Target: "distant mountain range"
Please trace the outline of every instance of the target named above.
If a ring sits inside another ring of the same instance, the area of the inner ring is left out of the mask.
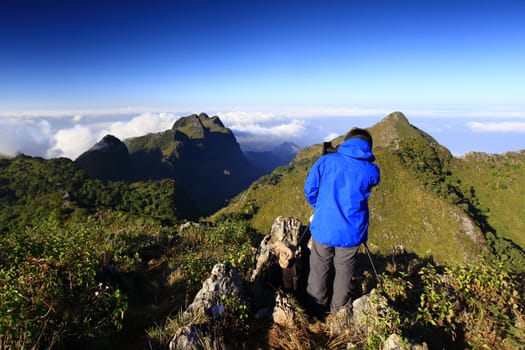
[[[250,151],[244,152],[245,157],[260,170],[262,174],[267,174],[272,172],[277,167],[287,164],[294,159],[297,154],[299,147],[293,143],[289,142],[284,142],[269,150],[263,151]]]
[[[244,155],[231,130],[225,127],[218,117],[210,117],[204,113],[192,115],[178,119],[170,130],[128,139],[122,141],[109,134],[74,161],[85,170],[89,177],[104,180],[117,180],[131,182],[164,179],[174,179],[176,184],[185,189],[202,215],[208,215],[225,205],[227,200],[249,186],[255,179],[292,160],[298,147],[290,143],[281,145],[267,152],[250,152]]]

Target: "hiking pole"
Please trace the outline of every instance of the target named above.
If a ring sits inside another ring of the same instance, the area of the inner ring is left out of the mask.
[[[299,238],[298,241],[297,245],[299,246],[302,242],[302,241],[304,238],[310,227],[310,222],[305,228]]]
[[[306,234],[309,230],[311,223],[313,215],[312,215],[309,220],[308,224],[304,229],[300,236],[299,237],[297,245],[300,245]]]
[[[381,280],[377,273],[376,269],[371,256],[370,251],[366,242],[364,242],[364,246],[370,262],[375,276],[378,283],[379,285],[381,282]]]

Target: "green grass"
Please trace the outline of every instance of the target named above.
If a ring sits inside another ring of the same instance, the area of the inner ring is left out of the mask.
[[[456,160],[454,170],[461,179],[465,187],[471,187],[479,201],[480,206],[486,214],[488,223],[498,235],[512,240],[525,250],[525,151],[508,153],[500,155],[469,154],[462,158]]]

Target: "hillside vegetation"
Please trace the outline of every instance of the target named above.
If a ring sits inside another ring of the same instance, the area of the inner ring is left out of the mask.
[[[487,216],[487,221],[493,232],[514,242],[521,247],[525,247],[525,150],[517,152],[511,152],[499,155],[479,153],[470,153],[459,159],[455,159],[454,170],[467,188],[471,188],[479,202],[480,210]]]
[[[236,268],[244,285],[248,287],[258,245],[277,216],[296,217],[306,226],[311,213],[303,194],[304,179],[311,166],[321,155],[321,145],[314,145],[300,151],[292,162],[258,179],[218,212],[198,224],[186,221],[195,215],[193,205],[186,192],[171,179],[129,182],[90,179],[78,164],[67,159],[44,159],[24,156],[0,159],[0,343],[2,349],[49,349],[90,348],[165,349],[182,325],[182,312],[190,303],[215,264],[221,262]],[[427,343],[431,349],[474,348],[520,349],[525,342],[523,286],[524,268],[524,151],[500,155],[472,154],[456,159],[429,135],[412,126],[401,113],[396,112],[370,128],[375,140],[374,152],[382,175],[381,183],[370,196],[371,221],[369,247],[382,282],[375,281],[366,252],[360,251],[356,283],[358,297],[374,289],[387,300],[388,310],[374,315],[373,324],[363,332],[350,327],[344,334],[335,337],[327,322],[310,320],[299,303],[294,311],[301,321],[288,328],[275,325],[265,309],[251,295],[221,297],[223,312],[218,318],[195,320],[202,339],[213,339],[213,349],[266,348],[297,349],[346,348],[351,344],[358,349],[378,349],[390,334]],[[197,126],[195,116],[180,123],[176,128],[191,134]],[[134,141],[150,143],[154,149],[163,142],[173,146],[172,139],[152,141],[151,136]],[[223,131],[217,120],[209,121],[217,131]],[[270,301],[278,291],[268,287]],[[190,149],[198,148],[199,134],[192,134],[197,141]],[[333,141],[335,146],[343,141],[340,137]]]
[[[398,244],[421,256],[432,256],[437,262],[472,262],[480,259],[503,260],[508,267],[518,271],[524,271],[525,257],[522,243],[525,233],[522,229],[525,221],[524,208],[523,183],[524,179],[523,152],[513,155],[492,155],[492,159],[501,159],[489,177],[481,173],[471,177],[468,169],[480,167],[491,168],[475,158],[456,159],[430,136],[411,125],[402,113],[394,112],[369,129],[374,138],[374,152],[381,171],[381,183],[374,189],[370,198],[370,245],[379,252],[388,253]],[[301,151],[294,161],[257,180],[219,213],[243,212],[258,231],[265,232],[275,217],[280,215],[297,217],[305,223],[312,212],[304,199],[303,188],[304,180],[310,167],[321,155],[321,145],[315,145]],[[488,189],[506,182],[510,185],[508,191],[499,193]],[[492,222],[503,228],[504,223],[513,228],[512,234],[508,228],[501,233],[494,229]],[[342,143],[342,136],[332,141],[335,146]],[[500,175],[512,173],[503,180]],[[486,182],[478,182],[474,179],[482,179]],[[514,160],[505,162],[506,157]]]
[[[192,202],[192,206],[197,209],[195,217],[209,215],[222,207],[227,200],[243,190],[263,172],[246,159],[231,130],[225,127],[218,117],[210,117],[204,113],[183,117],[175,121],[171,129],[128,139],[122,141],[111,135],[107,135],[75,160],[86,172],[90,178],[108,181],[125,181],[130,182],[169,179],[174,180],[179,189],[183,189]]]

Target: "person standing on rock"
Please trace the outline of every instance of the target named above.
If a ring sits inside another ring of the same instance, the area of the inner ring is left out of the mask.
[[[352,278],[354,273],[358,249],[361,244],[367,241],[369,220],[368,198],[372,189],[380,180],[380,170],[374,162],[375,158],[372,152],[372,137],[366,129],[352,128],[345,136],[344,141],[335,153],[330,153],[323,156],[312,166],[305,181],[304,190],[307,201],[315,210],[309,226],[313,241],[310,257],[310,268],[306,292],[312,308],[312,313],[319,315],[328,310],[335,313],[350,301],[352,286]]]

